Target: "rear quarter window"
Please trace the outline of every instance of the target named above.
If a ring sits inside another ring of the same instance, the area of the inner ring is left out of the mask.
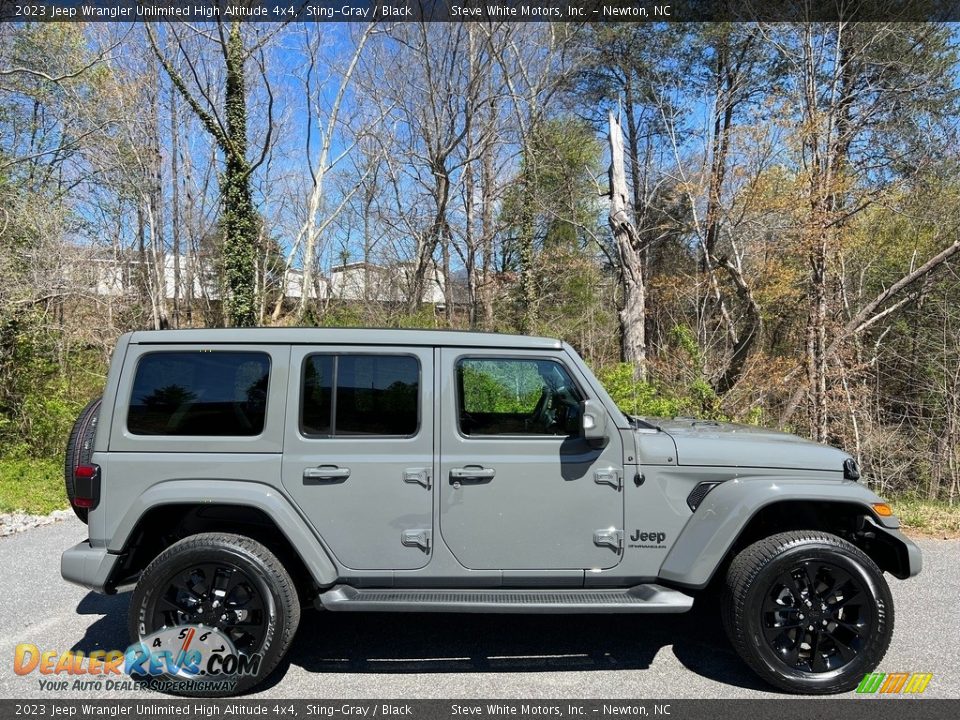
[[[131,434],[157,436],[258,436],[264,431],[270,367],[269,354],[258,352],[211,351],[173,351],[149,353],[141,357],[137,366],[127,417],[127,429]]]

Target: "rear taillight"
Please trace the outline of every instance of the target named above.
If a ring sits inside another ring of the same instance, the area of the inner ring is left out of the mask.
[[[96,465],[78,465],[74,471],[74,495],[71,499],[72,505],[76,508],[82,508],[91,510],[97,507],[100,497],[100,468]]]

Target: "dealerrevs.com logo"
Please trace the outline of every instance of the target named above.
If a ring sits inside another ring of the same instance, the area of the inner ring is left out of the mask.
[[[14,654],[14,672],[21,677],[37,673],[40,691],[86,690],[93,691],[147,688],[163,690],[230,690],[242,675],[256,675],[263,657],[258,653],[249,655],[238,653],[231,639],[219,630],[201,625],[185,625],[162,629],[145,637],[125,650],[94,651],[87,655],[79,651],[58,652],[54,650],[40,650],[35,644],[23,643],[16,646]]]
[[[896,673],[871,673],[866,675],[856,689],[857,694],[882,694],[886,695],[903,694],[920,694],[924,692],[933,677],[932,673],[915,673],[900,672]]]

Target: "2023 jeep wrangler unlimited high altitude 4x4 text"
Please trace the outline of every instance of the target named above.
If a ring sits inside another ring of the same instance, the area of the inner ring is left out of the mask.
[[[883,571],[903,579],[920,572],[922,558],[881,499],[860,484],[854,459],[839,450],[763,429],[684,419],[643,419],[624,416],[572,348],[554,339],[460,332],[289,328],[136,332],[119,338],[102,399],[92,402],[77,421],[67,450],[66,481],[71,503],[89,527],[89,539],[62,554],[63,578],[107,594],[134,587],[128,624],[133,643],[199,627],[241,657],[259,657],[227,690],[197,686],[196,694],[239,693],[258,684],[280,662],[296,631],[302,605],[334,612],[364,611],[585,613],[674,613],[688,611],[699,591],[722,585],[721,613],[731,641],[744,660],[765,680],[788,692],[827,693],[851,689],[880,662],[891,640],[895,613]]]

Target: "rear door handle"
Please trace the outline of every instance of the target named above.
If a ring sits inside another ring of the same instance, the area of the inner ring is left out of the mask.
[[[310,482],[329,482],[344,481],[350,476],[351,472],[349,468],[341,468],[334,465],[322,465],[322,466],[311,468],[306,468],[303,472],[303,479],[305,483]]]
[[[478,465],[471,465],[460,468],[451,468],[450,473],[450,480],[455,486],[461,483],[483,483],[488,482],[495,477],[495,469],[491,468],[484,468]]]

